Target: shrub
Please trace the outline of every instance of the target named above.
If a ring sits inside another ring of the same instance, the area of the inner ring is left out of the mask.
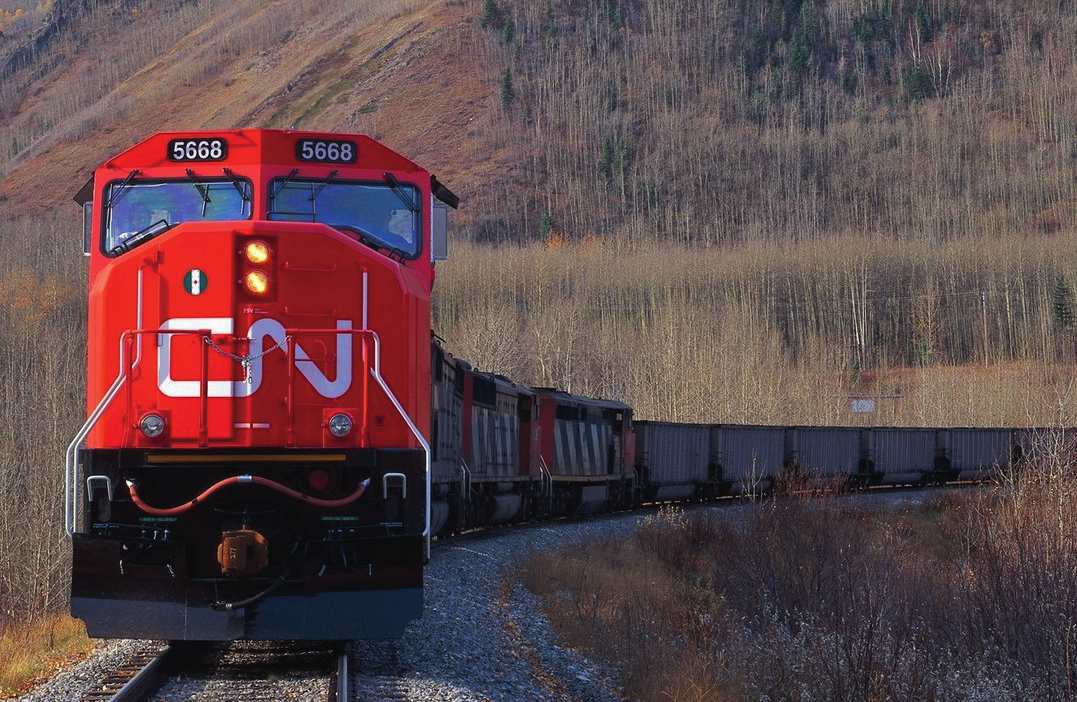
[[[759,504],[740,503],[690,514],[668,507],[641,521],[633,540],[623,543],[599,543],[539,557],[525,570],[525,585],[546,596],[552,624],[570,641],[620,662],[627,694],[640,700],[759,699],[784,700],[1066,700],[1077,681],[1071,663],[1077,615],[1077,472],[1070,461],[1072,442],[1064,441],[1036,455],[1004,485],[933,497],[914,507],[865,498],[781,499]]]

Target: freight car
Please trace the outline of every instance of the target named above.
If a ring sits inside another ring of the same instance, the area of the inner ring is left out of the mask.
[[[935,484],[993,479],[1025,462],[1059,454],[1059,446],[1065,446],[1066,433],[1060,430],[956,428],[820,427],[793,426],[699,425],[643,421],[636,422],[638,445],[636,472],[645,487],[644,499],[705,499],[711,496],[766,493],[781,482],[812,488],[843,489],[861,487]]]
[[[536,513],[535,499],[540,496],[537,482],[530,469],[533,463],[537,425],[534,421],[536,396],[534,392],[501,376],[479,372],[467,364],[448,355],[436,341],[433,348],[432,466],[432,533],[456,533],[470,526],[498,524]]]
[[[157,134],[103,163],[76,199],[83,205],[89,270],[87,421],[68,448],[65,524],[73,546],[71,608],[93,636],[171,639],[348,639],[397,636],[422,610],[422,572],[430,541],[430,298],[435,260],[445,252],[447,209],[458,201],[429,171],[367,136],[261,129]]]
[[[527,388],[499,375],[480,372],[463,360],[452,357],[436,339],[432,348],[433,383],[432,430],[432,533],[453,534],[469,528],[512,522],[584,514],[638,504],[634,463],[635,438],[631,407],[621,402],[575,395],[549,388]]]
[[[627,508],[655,502],[707,501],[730,495],[762,495],[777,488],[840,490],[881,486],[921,485],[988,479],[1017,466],[1049,442],[1058,442],[1057,432],[1002,429],[775,426],[634,421],[632,408],[622,402],[578,396],[547,388],[527,388],[501,376],[483,373],[448,353],[436,340],[433,346],[434,405],[432,409],[434,533],[443,535],[495,524]]]

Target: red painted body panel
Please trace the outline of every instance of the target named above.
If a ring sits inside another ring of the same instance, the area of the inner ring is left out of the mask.
[[[381,375],[421,432],[428,437],[430,302],[433,268],[428,254],[409,261],[392,258],[327,225],[304,222],[265,221],[268,181],[300,168],[300,177],[380,181],[388,171],[429,197],[429,174],[407,159],[369,138],[355,137],[360,155],[355,165],[296,162],[296,138],[340,137],[268,130],[241,130],[214,133],[228,140],[227,161],[208,164],[175,163],[167,159],[168,143],[181,134],[158,134],[105,163],[97,172],[95,202],[104,202],[104,187],[138,171],[138,179],[183,178],[189,169],[203,177],[228,171],[253,183],[251,220],[232,222],[187,222],[119,256],[106,256],[101,245],[92,246],[87,407],[93,411],[121,371],[121,352],[134,366],[124,392],[111,405],[87,440],[90,448],[137,446],[320,446],[327,445],[415,447],[416,441],[385,393],[370,378],[376,347],[381,353]],[[263,300],[244,295],[239,282],[245,262],[236,253],[250,238],[269,241],[272,254],[268,272],[274,291]],[[329,435],[322,426],[326,409],[345,410],[363,425],[344,442]],[[168,415],[166,434],[150,441],[134,430],[141,416],[151,409]],[[185,277],[197,270],[204,287],[195,295],[184,289]],[[424,221],[423,255],[429,250],[429,221]],[[93,240],[100,243],[102,221],[96,221]],[[211,331],[211,345],[198,330]],[[257,356],[245,365],[237,357]],[[189,331],[160,335],[162,329]]]
[[[547,388],[536,388],[538,415],[539,456],[554,476],[596,477],[601,475],[629,477],[633,471],[635,456],[635,439],[632,426],[632,409],[624,403],[575,395]]]

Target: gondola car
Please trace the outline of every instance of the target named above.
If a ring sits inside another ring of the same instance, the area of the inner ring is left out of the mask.
[[[710,429],[709,425],[648,421],[636,421],[634,425],[636,446],[635,455],[635,468],[642,500],[646,502],[682,500],[691,498],[702,499],[715,497],[717,483],[715,467],[709,456]]]

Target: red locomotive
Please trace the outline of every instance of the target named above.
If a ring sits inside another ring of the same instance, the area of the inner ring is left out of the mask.
[[[546,388],[527,388],[501,376],[477,371],[465,361],[453,358],[437,344],[433,345],[432,524],[434,533],[453,533],[476,526],[590,513],[639,504],[635,466],[635,441],[631,406],[615,401],[578,396]]]
[[[430,296],[436,259],[444,256],[447,204],[456,207],[456,197],[423,168],[369,137],[263,129],[157,134],[102,164],[76,199],[84,205],[90,276],[87,400],[90,417],[68,450],[66,523],[73,542],[72,613],[86,621],[90,636],[174,639],[347,639],[397,636],[422,610],[422,573],[430,540]]]

